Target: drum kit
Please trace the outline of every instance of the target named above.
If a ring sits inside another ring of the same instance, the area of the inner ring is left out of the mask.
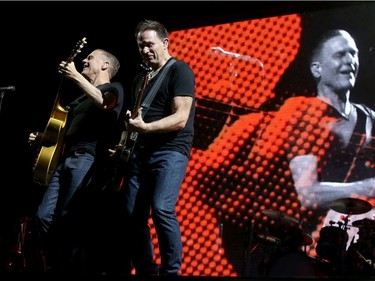
[[[344,214],[343,221],[339,221],[336,223],[331,221],[329,226],[323,227],[320,231],[320,237],[316,247],[316,251],[318,256],[333,263],[338,261],[342,261],[346,254],[347,243],[349,237],[347,231],[351,226],[357,227],[357,225],[362,224],[358,221],[355,221],[349,226],[349,219],[351,215],[357,215],[367,213],[372,209],[372,205],[368,202],[357,198],[343,198],[332,201],[329,205],[331,209],[339,213]],[[338,227],[334,226],[335,223]]]
[[[298,248],[304,246],[311,245],[313,242],[313,238],[302,230],[299,221],[292,217],[279,211],[271,210],[263,210],[262,213],[273,220],[274,224],[270,225],[269,228],[270,235],[258,234],[257,237],[260,242],[272,243],[283,250]]]
[[[370,245],[371,251],[375,255],[375,219],[365,218],[354,221],[349,225],[351,215],[359,215],[367,213],[372,209],[372,205],[368,202],[357,198],[343,198],[332,201],[329,205],[330,209],[339,213],[343,214],[342,220],[336,223],[331,221],[329,226],[321,228],[319,237],[315,248],[317,256],[312,260],[320,260],[332,265],[336,266],[344,261],[345,268],[345,259],[348,255],[347,250],[348,235],[347,230],[353,227],[359,228],[359,241],[364,240]],[[273,220],[273,223],[268,227],[270,235],[260,234],[257,235],[257,242],[273,246],[273,252],[286,252],[298,249],[304,249],[306,256],[306,246],[314,244],[314,239],[302,229],[300,222],[294,218],[282,212],[273,210],[263,210],[262,214]],[[361,259],[368,263],[375,259],[375,257],[365,257],[357,248],[353,252]]]
[[[264,277],[276,277],[284,275],[289,275],[294,277],[301,276],[301,270],[305,277],[311,276],[310,264],[306,265],[306,254],[300,250],[313,243],[313,238],[302,229],[300,222],[296,219],[282,212],[273,210],[263,210],[262,213],[270,219],[266,232],[257,234],[254,241],[259,242],[251,249],[250,254],[258,248],[262,249],[260,256],[259,256],[261,260],[257,271]],[[285,263],[299,263],[292,266]]]

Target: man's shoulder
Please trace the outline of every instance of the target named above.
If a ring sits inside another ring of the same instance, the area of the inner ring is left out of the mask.
[[[123,86],[121,82],[117,81],[110,81],[112,82],[102,84],[97,87],[101,90],[106,90],[115,88],[118,89],[122,90],[123,88]]]
[[[173,57],[173,58],[170,59],[173,60],[174,60],[174,64],[176,68],[181,67],[185,67],[191,69],[191,68],[188,62],[184,61],[184,60]]]
[[[285,103],[281,106],[284,107],[289,107],[308,108],[312,106],[319,106],[323,104],[325,104],[322,100],[314,96],[313,97],[305,96],[293,96],[295,97],[291,97],[285,100]]]
[[[357,109],[361,110],[364,114],[368,116],[372,119],[375,120],[375,111],[368,106],[363,104],[356,103],[352,103]]]

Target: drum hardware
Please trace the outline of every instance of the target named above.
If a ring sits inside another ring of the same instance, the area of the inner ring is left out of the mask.
[[[331,227],[332,226],[335,224],[339,225],[338,226],[338,228],[345,230],[345,231],[350,229],[350,225],[348,225],[349,221],[350,221],[349,217],[351,216],[349,215],[345,216],[340,218],[344,221],[343,222],[341,221],[336,222],[332,221],[329,222]]]
[[[354,226],[352,225],[348,225],[349,220],[350,222],[349,216],[346,216],[341,219],[345,222],[340,221],[336,222],[332,220],[329,221],[329,225],[332,226],[334,226],[336,224],[339,226],[337,227],[344,229],[344,228],[349,229],[350,229],[351,226]]]
[[[257,241],[259,241],[259,243],[266,244],[275,245],[273,246],[278,246],[280,243],[280,239],[276,237],[268,235],[262,234],[257,234],[256,239],[257,237]]]
[[[366,264],[370,265],[373,269],[375,269],[374,265],[371,259],[367,259],[356,249],[354,249],[354,250],[361,260],[363,260]]]
[[[254,237],[255,245],[250,249],[249,254],[251,255],[255,255],[259,263],[257,266],[257,275],[265,277],[269,269],[270,264],[272,260],[273,260],[275,256],[279,255],[281,244],[281,242],[279,238],[265,234],[258,233],[254,233]]]
[[[255,237],[256,244],[255,245],[250,251],[250,255],[253,252],[261,245],[265,246],[267,250],[267,252],[271,252],[278,251],[281,245],[281,242],[279,238],[272,236],[258,233]]]

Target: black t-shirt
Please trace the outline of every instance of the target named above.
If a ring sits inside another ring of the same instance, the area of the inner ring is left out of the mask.
[[[69,105],[68,122],[69,126],[65,138],[66,154],[83,149],[93,155],[99,156],[108,154],[108,148],[112,147],[117,143],[121,124],[119,118],[123,105],[124,97],[123,86],[118,82],[113,82],[98,86],[102,93],[110,91],[116,95],[117,101],[114,108],[104,110],[95,105],[85,94],[79,97]]]
[[[177,151],[189,157],[193,143],[194,131],[195,101],[195,77],[193,72],[189,65],[183,61],[178,60],[170,66],[149,108],[143,118],[146,123],[152,122],[163,118],[172,114],[171,109],[171,103],[173,98],[177,96],[188,96],[193,98],[193,103],[186,126],[182,130],[166,133],[138,134],[136,146],[141,144],[144,149],[151,151],[160,150],[172,150]],[[143,80],[144,72],[137,75],[134,81],[132,93],[133,105]],[[149,81],[143,95],[143,99],[145,98],[154,84],[158,75]]]

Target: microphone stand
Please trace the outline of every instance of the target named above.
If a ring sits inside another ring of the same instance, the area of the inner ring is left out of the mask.
[[[5,92],[3,89],[0,93],[0,113],[1,111],[3,98],[5,94]]]
[[[15,91],[15,86],[8,86],[4,87],[0,87],[0,111],[1,113],[2,102],[6,91]]]
[[[245,234],[246,236],[244,245],[243,249],[242,262],[242,268],[241,272],[242,276],[245,276],[246,274],[246,267],[248,263],[249,259],[249,255],[251,255],[256,249],[259,245],[260,244],[256,244],[254,247],[253,246],[249,252],[249,250],[252,244],[253,226],[253,225],[250,219],[245,229]]]

